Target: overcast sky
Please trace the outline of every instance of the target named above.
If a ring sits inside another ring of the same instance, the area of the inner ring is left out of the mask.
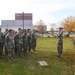
[[[50,23],[55,23],[60,21],[69,16],[75,16],[75,0],[0,0],[0,21],[3,20],[14,20],[15,18],[15,13],[23,13],[21,12],[28,13],[33,13],[33,24],[36,24],[36,21],[39,21],[41,18],[44,22],[44,23],[48,25],[49,27]]]

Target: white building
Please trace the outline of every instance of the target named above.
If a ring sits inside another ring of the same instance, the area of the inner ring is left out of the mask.
[[[17,28],[28,29],[32,29],[33,25],[32,20],[32,13],[16,13],[15,16],[15,20],[2,20],[1,22],[1,26],[0,26],[2,29],[3,32],[6,28],[9,29],[13,29],[17,31],[19,29]]]

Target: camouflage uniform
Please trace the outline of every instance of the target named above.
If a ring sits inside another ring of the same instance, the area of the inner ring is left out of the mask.
[[[15,53],[16,55],[18,50],[17,43],[18,43],[17,36],[16,37],[17,33],[14,34],[14,35],[15,47]]]
[[[4,33],[0,32],[0,59],[1,57],[1,56],[3,52],[3,34]]]
[[[17,50],[17,54],[20,58],[21,56],[21,54],[23,46],[23,36],[22,32],[18,32],[15,37],[16,41]]]
[[[33,30],[32,37],[32,48],[35,52],[36,44],[37,37],[35,31],[36,30]]]
[[[32,35],[30,31],[27,33],[28,44],[27,45],[27,50],[30,51],[31,51],[32,43]]]
[[[61,30],[58,35],[58,39],[57,46],[58,53],[58,57],[61,58],[61,56],[63,48],[63,36],[62,38],[63,32]]]
[[[5,38],[5,43],[8,53],[8,59],[9,61],[13,61],[14,50],[15,46],[14,37],[15,36],[11,34],[7,34]]]
[[[27,52],[27,43],[28,45],[27,33],[25,31],[23,34],[23,44],[24,54],[28,53]]]

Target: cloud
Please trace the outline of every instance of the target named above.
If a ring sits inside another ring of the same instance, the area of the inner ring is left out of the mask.
[[[61,12],[65,10],[63,9],[71,9],[71,11],[75,10],[74,6],[75,8],[75,0],[1,0],[0,3],[0,11],[1,9],[0,14],[0,20],[5,19],[14,19],[15,15],[15,13],[22,13],[24,11],[26,13],[33,13],[33,24],[37,23],[35,22],[41,19],[45,21],[46,24],[48,24],[52,22],[56,22],[62,19],[58,17],[60,13],[61,16],[61,13]],[[63,13],[66,15],[66,14],[64,11]],[[63,18],[64,16],[65,15],[62,16]]]

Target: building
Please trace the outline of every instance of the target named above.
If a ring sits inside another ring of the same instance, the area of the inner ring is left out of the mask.
[[[17,28],[28,29],[32,29],[33,25],[33,22],[32,13],[16,13],[15,16],[15,20],[2,20],[1,22],[1,26],[0,26],[2,29],[3,32],[6,28],[9,29],[11,28],[17,31],[19,29]]]

